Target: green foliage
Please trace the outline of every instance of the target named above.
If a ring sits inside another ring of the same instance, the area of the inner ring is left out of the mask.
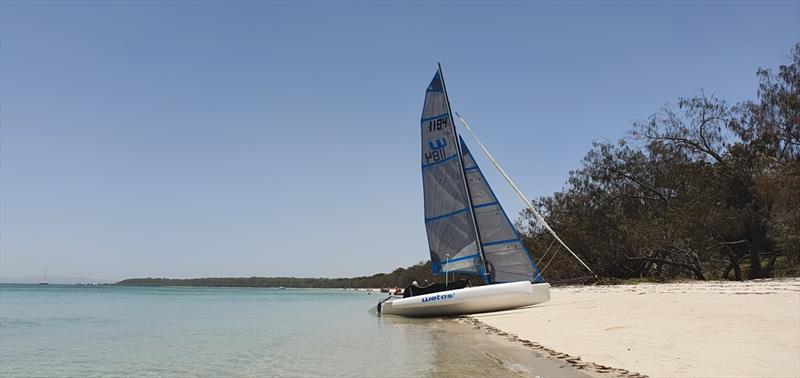
[[[761,69],[757,73],[760,83],[757,101],[747,101],[731,106],[713,97],[701,96],[680,99],[676,106],[667,106],[644,122],[636,122],[629,136],[615,143],[603,142],[595,143],[584,159],[582,168],[571,173],[566,190],[538,200],[536,204],[550,225],[603,277],[622,279],[638,278],[669,279],[688,277],[699,279],[713,278],[750,279],[800,272],[800,109],[800,47],[793,48],[792,63],[780,67],[777,74]],[[518,222],[541,268],[552,258],[555,245],[545,257],[552,240],[527,210]],[[557,253],[545,274],[550,281],[584,274],[567,253]]]

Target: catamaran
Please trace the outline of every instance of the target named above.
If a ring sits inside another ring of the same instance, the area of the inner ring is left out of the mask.
[[[442,71],[440,66],[427,88],[421,119],[422,148],[421,165],[423,180],[425,221],[433,274],[445,274],[445,282],[422,287],[415,283],[405,289],[403,296],[391,296],[378,303],[377,313],[410,316],[443,316],[504,310],[543,303],[550,299],[550,285],[545,282],[540,271],[485,178],[476,161],[457,131],[447,93]],[[591,271],[558,237],[480,142],[464,119],[456,113],[462,123],[479,144],[482,150],[546,229],[587,268]],[[452,273],[480,276],[486,285],[471,287],[469,280],[449,281],[448,276]]]

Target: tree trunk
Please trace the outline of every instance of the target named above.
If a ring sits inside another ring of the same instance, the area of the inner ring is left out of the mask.
[[[778,254],[774,253],[770,256],[766,270],[763,274],[768,277],[772,277],[772,275],[776,261]]]
[[[765,229],[758,219],[752,219],[752,221],[748,234],[751,246],[750,253],[750,268],[748,276],[749,279],[753,279],[762,278],[763,275],[761,269],[761,253],[765,252],[767,247],[766,233]]]
[[[727,280],[729,273],[731,269],[733,270],[735,275],[734,279],[738,281],[744,281],[739,263],[744,253],[734,253],[732,248],[729,246],[727,246],[728,252],[728,256],[730,264],[725,271],[724,276]]]
[[[734,276],[733,280],[739,281],[743,281],[742,273],[740,268],[738,262],[731,262],[725,269],[723,274],[723,278],[728,279],[730,280],[729,275],[732,269],[734,272]]]
[[[733,264],[733,268],[735,276],[735,279],[738,281],[742,281],[744,280],[741,269],[738,262],[738,258],[737,261]]]

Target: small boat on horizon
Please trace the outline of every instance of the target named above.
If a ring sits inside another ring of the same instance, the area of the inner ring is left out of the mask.
[[[41,285],[48,285],[47,278],[46,280],[47,269],[44,270],[44,271],[42,280],[37,284]]]
[[[420,287],[416,281],[403,290],[389,290],[390,296],[380,301],[375,309],[380,314],[412,316],[444,316],[505,310],[542,303],[550,300],[550,285],[544,281],[542,274],[498,200],[464,141],[457,132],[440,65],[427,89],[421,119],[421,166],[423,181],[425,223],[433,273],[445,276],[445,282]],[[548,232],[590,271],[591,271],[561,240],[538,213],[491,156],[459,114],[455,113],[480,146],[485,154],[529,208]],[[452,273],[480,276],[485,285],[472,287],[469,280],[450,281],[448,276]]]

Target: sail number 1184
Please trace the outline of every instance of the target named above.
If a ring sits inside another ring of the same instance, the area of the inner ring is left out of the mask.
[[[434,120],[430,120],[428,123],[429,132],[431,132],[437,130],[441,130],[442,128],[447,126],[448,122],[448,117],[443,117],[445,118],[441,118]]]

